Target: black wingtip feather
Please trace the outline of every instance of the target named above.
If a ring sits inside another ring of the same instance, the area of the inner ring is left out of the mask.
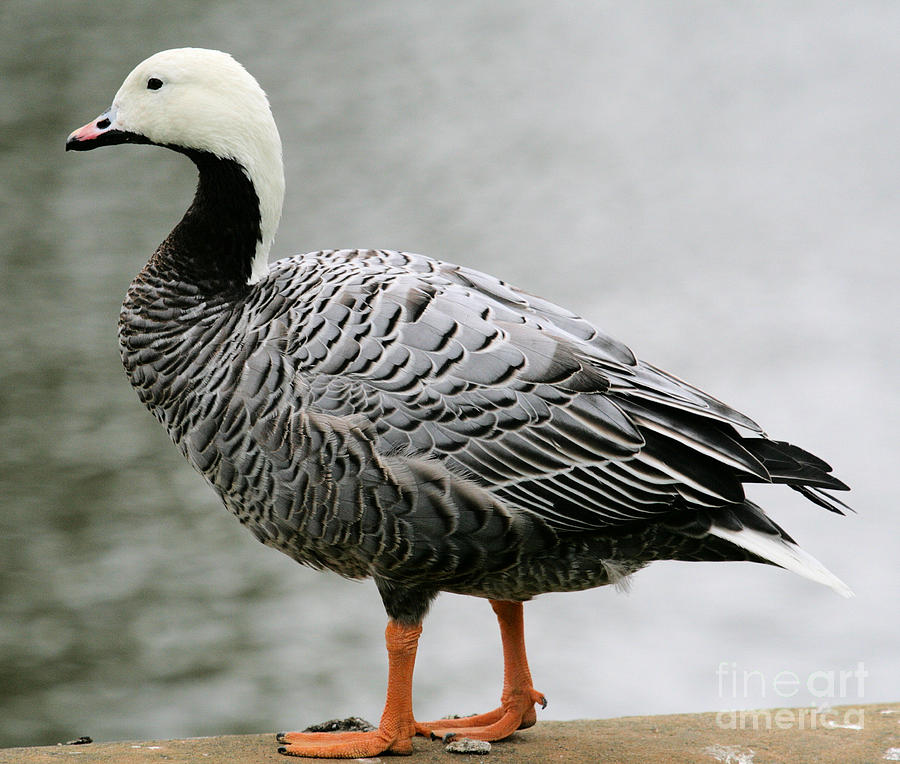
[[[831,474],[831,465],[803,449],[783,441],[775,441],[762,438],[744,438],[740,444],[762,462],[771,476],[772,482],[788,484],[796,488],[805,487],[838,490],[850,490],[847,485]]]
[[[844,502],[826,493],[822,490],[816,487],[811,487],[803,485],[790,485],[791,488],[799,492],[806,498],[819,506],[839,515],[846,515],[845,510],[855,513],[856,511]],[[850,490],[845,487],[843,490]]]

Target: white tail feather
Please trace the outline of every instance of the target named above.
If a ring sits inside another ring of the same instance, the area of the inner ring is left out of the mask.
[[[843,597],[854,597],[853,591],[812,556],[796,545],[776,536],[747,528],[737,531],[715,526],[710,527],[709,533],[732,543],[784,568],[811,580],[828,586]]]

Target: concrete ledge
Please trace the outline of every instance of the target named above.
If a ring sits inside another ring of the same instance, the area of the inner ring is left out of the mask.
[[[595,762],[689,764],[705,762],[728,764],[792,764],[900,761],[900,703],[836,707],[819,713],[812,709],[783,709],[557,722],[543,722],[494,745],[486,761],[495,764],[591,763]],[[283,764],[304,759],[288,759],[277,754],[274,733],[258,735],[227,736],[182,740],[99,743],[7,749],[0,750],[0,764],[52,763],[93,764],[140,764],[164,762],[171,764]],[[460,758],[445,752],[442,743],[416,738],[414,756],[406,760],[424,764],[446,764]],[[405,760],[396,756],[363,761],[399,762]]]

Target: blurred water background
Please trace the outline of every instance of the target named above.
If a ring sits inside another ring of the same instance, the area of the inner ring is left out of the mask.
[[[241,2],[4,0],[0,13],[0,746],[48,744],[85,734],[104,740],[291,729],[337,715],[379,716],[384,688],[383,612],[374,586],[307,570],[256,543],[225,511],[135,398],[121,371],[115,337],[118,308],[128,283],[188,205],[195,171],[183,157],[151,147],[119,147],[76,156],[62,153],[66,134],[105,109],[129,69],[158,49],[192,44],[231,51],[267,89],[284,139],[288,190],[275,256],[346,245],[407,249],[474,266],[574,308],[651,360],[745,410],[768,430],[824,456],[852,486],[856,516],[836,518],[782,488],[753,493],[801,543],[858,591],[852,601],[783,571],[744,564],[657,564],[638,575],[628,596],[611,589],[539,598],[525,609],[535,685],[551,699],[541,718],[559,719],[830,702],[897,701],[900,686],[897,481],[900,187],[900,5],[894,2],[501,2]],[[483,601],[443,595],[425,624],[416,679],[416,709],[422,718],[494,707],[500,688],[499,642],[492,613]],[[864,663],[865,687],[807,683],[814,673],[853,670]],[[772,681],[784,669],[801,677],[797,695],[779,697]],[[762,675],[743,688],[745,670]]]

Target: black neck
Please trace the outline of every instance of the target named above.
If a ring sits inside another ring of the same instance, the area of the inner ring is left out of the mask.
[[[169,271],[179,280],[194,283],[204,291],[244,291],[249,277],[257,244],[261,239],[259,200],[252,183],[238,163],[233,160],[219,158],[209,153],[179,149],[193,160],[199,171],[199,181],[193,201],[183,218],[159,247],[154,257],[156,266]]]

